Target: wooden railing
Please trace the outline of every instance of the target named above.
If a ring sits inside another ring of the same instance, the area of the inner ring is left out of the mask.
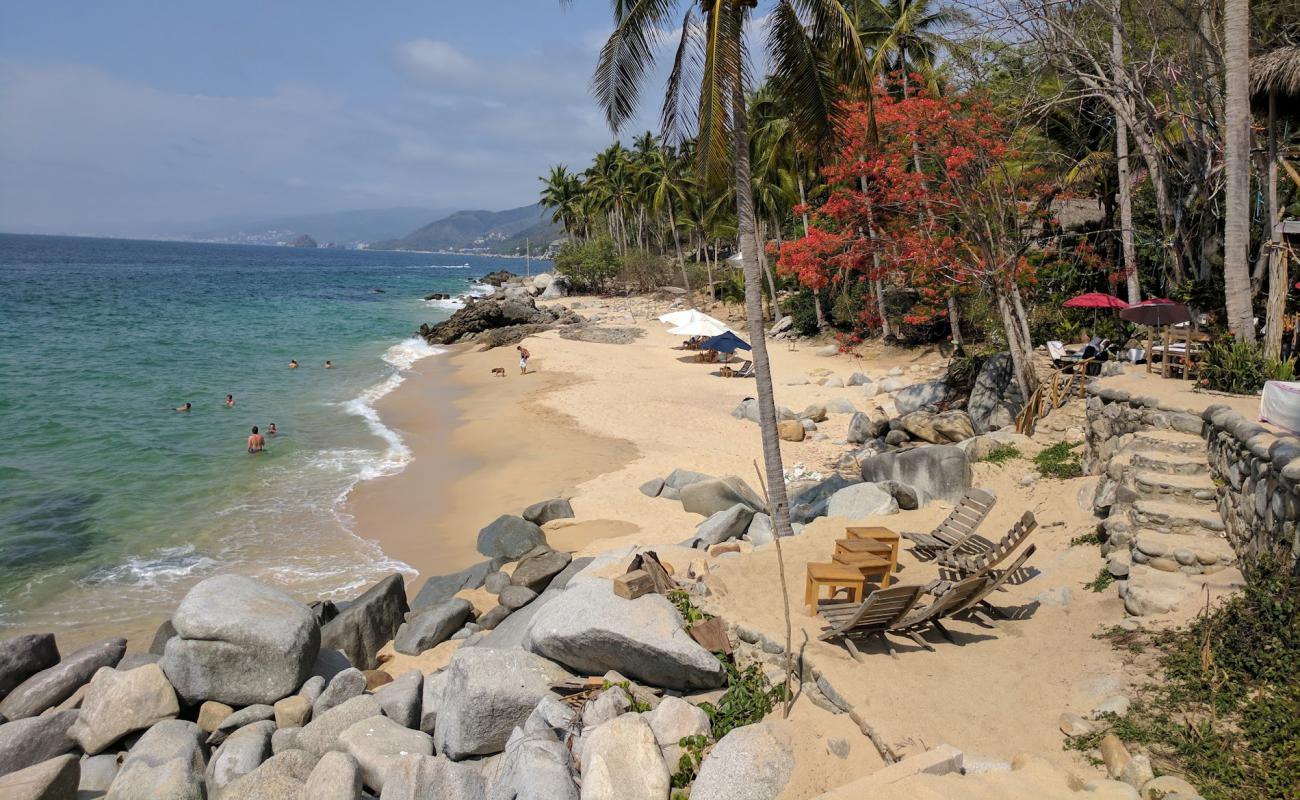
[[[1016,419],[1016,431],[1027,436],[1033,434],[1038,421],[1045,417],[1054,410],[1064,405],[1071,397],[1082,396],[1088,376],[1075,371],[1054,370],[1032,393],[1028,401]]]

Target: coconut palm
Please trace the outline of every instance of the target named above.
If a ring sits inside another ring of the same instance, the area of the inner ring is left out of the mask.
[[[647,205],[656,213],[663,214],[674,245],[675,253],[688,299],[693,307],[694,302],[682,252],[677,222],[677,210],[686,204],[685,185],[681,178],[679,161],[674,153],[667,148],[656,146],[647,153],[643,173],[647,190]]]
[[[581,180],[577,175],[570,173],[565,165],[552,166],[549,176],[538,178],[544,185],[540,198],[541,205],[552,210],[552,222],[562,223],[565,233],[571,236],[575,234],[578,220],[582,213],[582,197],[583,189]]]
[[[1248,265],[1249,229],[1250,110],[1249,105],[1249,0],[1224,0],[1224,30],[1225,104],[1226,130],[1224,135],[1225,155],[1225,194],[1224,269],[1225,299],[1229,328],[1238,340],[1253,343],[1255,339]]]
[[[701,173],[708,179],[722,179],[728,166],[734,191],[745,284],[747,320],[752,345],[765,468],[775,531],[781,537],[791,533],[764,327],[754,201],[752,191],[745,85],[748,59],[745,30],[757,0],[633,0],[615,3],[615,29],[601,51],[592,86],[612,129],[618,131],[635,112],[644,78],[655,60],[659,31],[675,29],[679,7],[686,6],[662,111],[663,128],[670,137],[695,133]],[[807,130],[828,125],[834,106],[834,87],[825,54],[847,47],[860,50],[845,5],[837,0],[779,0],[769,15],[766,48],[773,75],[791,97],[796,123]]]

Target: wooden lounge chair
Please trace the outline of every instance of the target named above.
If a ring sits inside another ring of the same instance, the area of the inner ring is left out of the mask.
[[[951,634],[943,625],[941,621],[943,617],[950,616],[966,608],[974,597],[983,592],[990,580],[986,577],[978,576],[963,580],[953,585],[950,591],[938,598],[927,607],[914,610],[887,629],[886,633],[907,636],[924,649],[932,651],[935,649],[919,635],[925,630],[931,627],[937,630],[949,641],[953,640]],[[894,655],[893,647],[889,652]]]
[[[976,552],[980,543],[972,539],[975,532],[996,502],[996,497],[985,489],[972,489],[967,492],[948,516],[931,533],[901,533],[903,537],[914,543],[913,553],[922,558],[932,557],[939,552],[948,550],[961,544],[969,551]],[[992,545],[985,540],[984,545]]]
[[[1003,585],[1013,576],[1019,573],[1025,563],[1036,552],[1036,544],[1030,544],[1007,569],[994,570],[981,577],[991,578],[983,590],[971,598],[963,607],[951,613],[952,617],[967,614],[988,625],[994,625],[994,620],[985,611],[1006,619],[1006,614],[988,602],[988,597],[994,592],[1002,589]],[[941,596],[951,590],[956,584],[947,581],[941,581],[928,589],[932,595]]]
[[[718,374],[722,377],[730,378],[735,377],[750,377],[753,375],[752,366],[752,361],[747,360],[738,368],[733,369],[732,367],[723,365]]]
[[[920,585],[899,585],[893,587],[875,590],[861,603],[842,602],[823,604],[818,610],[822,617],[829,623],[818,637],[820,641],[842,639],[850,653],[856,660],[860,660],[860,653],[852,640],[875,637],[884,638],[885,631],[897,623],[913,609],[922,593]]]
[[[962,551],[961,543],[940,554],[936,559],[940,566],[942,575],[945,580],[962,580],[976,576],[985,576],[1020,546],[1037,526],[1036,518],[1032,512],[1026,511],[1005,536],[989,549],[975,554],[967,554]]]

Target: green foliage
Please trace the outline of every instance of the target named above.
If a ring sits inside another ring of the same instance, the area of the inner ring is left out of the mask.
[[[793,328],[798,334],[806,336],[815,335],[818,331],[814,296],[812,290],[804,288],[798,291],[784,299],[782,306],[783,313],[793,316]]]
[[[1210,344],[1201,362],[1199,375],[1201,385],[1214,390],[1238,394],[1251,394],[1259,392],[1267,380],[1295,380],[1295,362],[1272,359],[1265,355],[1261,347],[1247,343],[1225,338]]]
[[[994,448],[987,454],[978,460],[978,462],[986,462],[1000,465],[1019,458],[1022,456],[1018,448],[1010,444],[1002,444]]]
[[[651,705],[633,694],[630,681],[622,681],[614,682],[605,680],[602,685],[602,690],[606,690],[615,686],[620,687],[626,692],[630,700],[630,711],[637,713],[643,713],[652,710]]]
[[[707,614],[694,605],[688,593],[683,590],[674,590],[669,592],[667,597],[676,607],[686,624],[691,624],[709,619],[712,616]]]
[[[961,394],[967,394],[973,388],[978,375],[984,364],[995,352],[977,352],[971,353],[958,350],[949,360],[946,370],[945,381],[950,388]]]
[[[1300,680],[1294,666],[1300,658],[1300,579],[1275,562],[1257,562],[1249,570],[1247,587],[1182,629],[1148,635],[1164,674],[1161,679],[1138,689],[1126,717],[1107,716],[1104,729],[1067,741],[1067,748],[1090,751],[1109,730],[1126,742],[1149,750],[1157,773],[1183,773],[1210,800],[1292,800],[1300,795]],[[1134,647],[1126,638],[1136,634],[1112,635],[1118,646]]]
[[[1082,468],[1079,455],[1073,452],[1079,443],[1059,442],[1038,453],[1034,459],[1036,465],[1041,475],[1061,479],[1067,479],[1082,476]]]
[[[648,250],[630,249],[619,261],[617,276],[621,283],[631,285],[640,291],[651,291],[664,284],[670,274],[668,262],[662,257]]]
[[[690,785],[695,778],[702,763],[705,752],[712,743],[708,736],[700,735],[682,737],[678,743],[683,751],[678,763],[677,769],[671,777],[671,784],[673,788],[684,788]]]
[[[1097,532],[1093,532],[1077,536],[1071,539],[1068,544],[1069,547],[1082,546],[1098,546],[1103,543],[1103,538],[1101,534]]]
[[[618,274],[622,265],[617,249],[612,239],[602,236],[582,243],[572,240],[563,243],[553,262],[557,271],[569,277],[576,290],[598,292],[604,290],[608,282]]]
[[[1106,567],[1103,566],[1094,580],[1084,584],[1084,587],[1096,593],[1100,593],[1104,591],[1114,582],[1114,578]]]

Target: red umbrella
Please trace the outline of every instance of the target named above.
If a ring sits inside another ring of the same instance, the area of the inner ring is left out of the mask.
[[[1108,309],[1119,309],[1128,308],[1129,304],[1117,297],[1099,292],[1091,292],[1074,297],[1064,302],[1064,307],[1077,308]]]

